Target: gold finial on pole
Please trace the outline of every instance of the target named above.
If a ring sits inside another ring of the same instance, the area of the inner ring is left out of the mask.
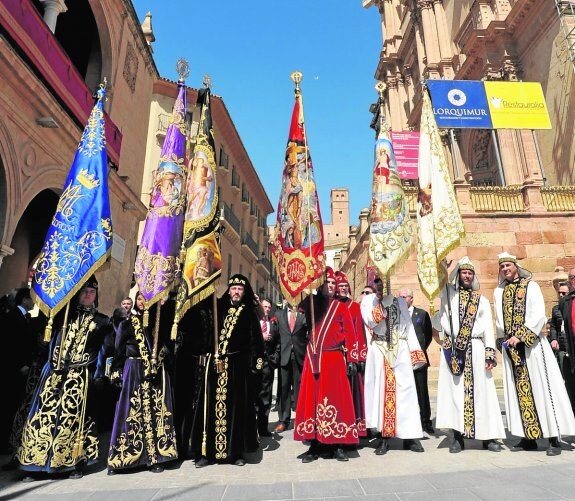
[[[290,76],[295,85],[295,94],[298,95],[302,92],[301,91],[299,85],[303,78],[303,74],[299,71],[295,70],[297,71],[292,72]]]
[[[379,80],[374,87],[378,93],[379,97],[378,104],[379,102],[379,126],[377,130],[377,138],[386,137],[390,133],[391,127],[387,123],[385,119],[384,96],[385,91],[387,87],[385,83]]]
[[[179,58],[176,62],[176,70],[179,76],[179,80],[183,82],[184,81],[188,78],[190,71],[189,65],[187,61],[183,58]]]
[[[205,74],[202,82],[204,86],[205,87],[211,89],[212,83],[211,77],[209,74]]]

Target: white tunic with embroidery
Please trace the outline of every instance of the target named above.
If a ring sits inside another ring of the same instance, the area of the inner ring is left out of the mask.
[[[387,325],[386,318],[377,323],[373,315],[373,308],[379,303],[376,294],[369,294],[361,301],[361,309],[363,320],[374,334],[369,344],[364,377],[366,424],[367,428],[378,429],[384,436],[393,436],[404,439],[419,438],[423,435],[413,369],[425,365],[425,357],[419,343],[404,298],[398,298],[400,311],[399,328],[394,346],[388,347],[387,342],[380,339],[385,336]],[[389,306],[393,302],[393,296],[383,296],[383,306]],[[386,396],[386,364],[391,370],[388,374],[388,392]],[[394,430],[393,435],[387,434],[385,430]],[[390,385],[390,376],[392,384],[394,375],[395,383]],[[386,401],[389,406],[385,407]]]
[[[527,287],[525,326],[536,334],[537,338],[532,346],[525,348],[526,363],[540,426],[544,437],[555,437],[561,435],[575,436],[575,420],[562,376],[551,347],[546,337],[542,332],[546,322],[544,299],[539,286],[536,282],[530,281]],[[504,386],[505,404],[509,430],[511,434],[521,437],[525,436],[513,373],[513,367],[505,349],[503,349],[504,373]],[[505,282],[497,287],[494,292],[496,331],[496,337],[505,339],[502,303]]]
[[[471,335],[471,375],[466,378],[464,374],[454,375],[451,371],[443,350],[441,351],[438,384],[436,415],[436,428],[448,428],[461,432],[468,438],[483,440],[505,438],[505,432],[495,384],[492,373],[486,369],[486,348],[494,356],[495,344],[491,307],[487,298],[481,296]],[[449,283],[449,294],[443,289],[440,296],[441,306],[433,319],[433,328],[439,331],[442,342],[451,335],[451,325],[455,334],[452,345],[457,338],[460,330],[459,319],[459,290]],[[466,427],[464,422],[466,401],[471,404],[467,416]],[[449,296],[452,322],[450,324],[447,297]]]

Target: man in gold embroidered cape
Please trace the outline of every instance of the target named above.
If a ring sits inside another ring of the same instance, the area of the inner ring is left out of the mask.
[[[546,321],[544,300],[539,285],[531,279],[532,274],[520,266],[515,256],[505,252],[498,256],[499,262],[499,285],[494,292],[496,335],[501,346],[504,365],[504,387],[506,414],[510,433],[523,438],[512,450],[535,450],[537,446],[536,439],[549,438],[548,456],[560,455],[561,451],[559,435],[575,435],[575,420],[560,371],[549,343],[543,332]]]
[[[440,333],[440,342],[442,346],[438,381],[436,415],[436,428],[453,429],[453,438],[449,447],[449,453],[460,453],[464,448],[464,438],[483,440],[483,447],[493,452],[501,452],[501,444],[495,440],[506,438],[492,370],[497,364],[495,349],[495,339],[491,309],[488,299],[479,292],[479,284],[474,265],[467,256],[463,256],[451,274],[449,282],[441,291],[441,307],[433,319],[433,328]]]
[[[94,419],[93,378],[99,352],[106,336],[112,328],[108,317],[97,312],[97,280],[92,276],[83,286],[72,302],[65,336],[60,332],[52,341],[49,358],[44,367],[23,430],[21,444],[16,454],[21,469],[31,473],[38,472],[55,473],[70,472],[70,478],[82,478],[82,466],[94,463],[98,458],[98,437]],[[31,475],[23,479],[28,481],[35,479]]]

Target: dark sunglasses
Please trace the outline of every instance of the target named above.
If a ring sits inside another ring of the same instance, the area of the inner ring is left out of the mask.
[[[369,294],[374,293],[370,290],[365,290],[360,294]]]

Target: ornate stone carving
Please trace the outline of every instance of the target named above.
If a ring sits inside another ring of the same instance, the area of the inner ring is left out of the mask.
[[[433,7],[433,0],[417,0],[417,7],[420,9],[432,9]]]
[[[522,80],[523,76],[522,66],[519,60],[508,59],[504,61],[503,66],[501,71],[503,79],[509,81],[518,81]]]
[[[491,139],[490,130],[476,130],[472,140],[472,156],[471,169],[474,171],[481,171],[489,168],[489,147]]]
[[[125,60],[124,64],[123,75],[125,80],[132,92],[134,92],[136,84],[138,69],[139,62],[138,57],[133,45],[129,42],[128,42],[126,50]]]

